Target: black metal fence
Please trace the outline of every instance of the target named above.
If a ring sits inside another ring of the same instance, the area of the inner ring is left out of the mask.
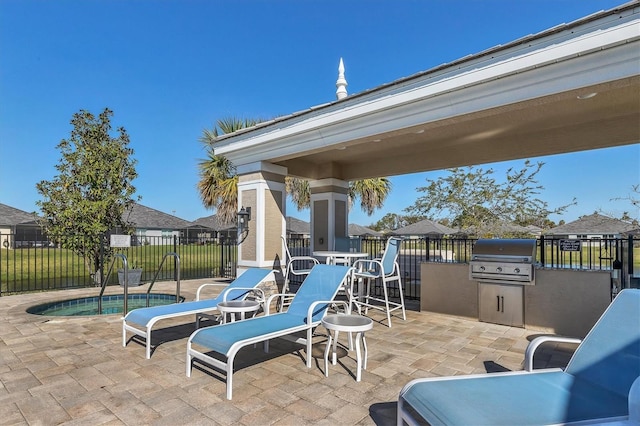
[[[30,244],[4,244],[0,249],[0,296],[15,293],[95,286],[96,278],[90,275],[83,259],[71,252],[46,241],[31,241]],[[137,266],[143,269],[142,282],[150,282],[158,271],[158,281],[175,280],[176,270],[174,259],[167,259],[159,272],[159,266],[167,253],[177,253],[180,258],[180,268],[181,280],[220,277],[234,278],[236,274],[237,260],[237,247],[234,240],[205,241],[174,236],[161,237],[146,237],[143,244],[117,250],[126,255],[130,267]],[[640,278],[640,236],[619,239],[584,239],[572,240],[544,237],[538,239],[537,259],[539,267],[557,269],[620,271],[622,287],[636,287]],[[405,235],[398,260],[402,277],[405,297],[409,299],[420,299],[420,263],[427,262],[469,263],[476,239],[433,238],[417,235]],[[359,240],[360,251],[368,253],[370,259],[381,256],[386,244],[386,238],[363,237]],[[287,243],[292,255],[311,255],[310,238],[290,238]],[[118,285],[117,274],[111,273],[108,284]],[[13,236],[0,233],[0,241],[12,241]],[[121,260],[116,257],[113,270],[120,266]],[[103,271],[105,275],[111,264],[106,261]]]
[[[7,234],[0,234],[0,241],[6,242],[0,250],[0,296],[10,294],[34,291],[54,290],[95,286],[101,282],[99,277],[106,277],[108,285],[118,285],[117,269],[122,268],[122,261],[120,257],[103,257],[99,264],[103,265],[99,273],[91,274],[87,263],[95,261],[81,257],[69,250],[47,241],[15,242],[15,235]],[[177,280],[177,262],[174,256],[169,256],[163,263],[163,258],[169,253],[175,253],[180,257],[180,280],[216,277],[235,277],[237,261],[237,247],[235,241],[225,240],[214,242],[168,235],[164,237],[145,237],[143,244],[137,244],[124,248],[114,248],[115,252],[124,254],[127,258],[128,268],[142,268],[142,282],[149,282],[157,275],[156,281]],[[106,276],[111,268],[111,275]]]
[[[598,239],[570,239],[543,237],[538,239],[536,256],[538,267],[551,269],[597,270],[608,271],[620,270],[621,287],[637,287],[640,283],[640,236],[630,236],[626,238]],[[406,299],[420,299],[420,265],[424,262],[465,263],[470,261],[474,245],[477,239],[445,238],[436,238],[418,235],[404,235],[398,262],[403,280],[403,291]],[[361,251],[369,253],[369,260],[378,257],[383,253],[386,243],[386,238],[363,237],[360,243]],[[293,255],[311,255],[309,238],[303,239],[289,239],[288,244]]]

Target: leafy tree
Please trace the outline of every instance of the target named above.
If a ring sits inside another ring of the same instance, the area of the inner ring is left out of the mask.
[[[107,260],[111,254],[106,237],[108,231],[120,228],[126,232],[131,232],[131,226],[123,218],[125,211],[135,202],[131,197],[136,191],[131,182],[137,177],[135,166],[137,161],[132,158],[134,151],[128,147],[130,141],[126,130],[122,127],[117,128],[117,135],[112,136],[110,119],[114,113],[106,108],[97,118],[85,109],[74,114],[71,121],[73,127],[69,139],[63,139],[57,146],[61,153],[61,158],[55,167],[58,173],[51,181],[42,181],[35,185],[43,200],[37,202],[42,212],[42,225],[49,238],[84,258],[86,267],[97,283],[101,283],[101,278],[97,272],[101,270],[100,252],[103,248]]]
[[[198,185],[199,192],[205,206],[215,208],[221,222],[226,223],[233,221],[237,211],[237,186],[238,182],[235,166],[223,156],[215,154],[214,144],[220,135],[232,133],[245,128],[254,126],[263,121],[255,119],[245,119],[230,117],[218,121],[213,129],[204,129],[200,141],[206,145],[208,157],[199,162],[200,178]],[[391,182],[386,178],[376,178],[350,182],[349,193],[349,208],[353,205],[355,199],[360,199],[361,208],[370,215],[377,209],[382,206],[391,189]],[[310,207],[310,186],[307,180],[287,176],[285,180],[286,190],[299,211]]]
[[[379,221],[374,224],[370,225],[370,228],[377,231],[392,230],[396,230],[417,222],[423,219],[423,217],[417,216],[404,215],[400,215],[395,213],[388,213],[379,220]]]
[[[415,215],[422,215],[434,221],[439,216],[447,217],[452,225],[464,229],[472,229],[477,236],[499,236],[505,232],[504,224],[530,225],[543,226],[548,223],[548,215],[563,213],[570,204],[550,210],[546,202],[537,197],[544,188],[536,181],[536,176],[545,163],[539,162],[534,164],[526,160],[522,169],[518,170],[511,168],[506,172],[506,180],[499,184],[493,176],[494,170],[472,167],[448,169],[449,175],[435,180],[429,180],[429,185],[416,189],[426,194],[417,199],[414,205],[404,210]]]

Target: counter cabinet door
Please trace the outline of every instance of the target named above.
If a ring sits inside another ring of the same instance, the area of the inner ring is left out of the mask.
[[[524,326],[524,308],[523,287],[519,285],[507,285],[484,283],[480,282],[478,285],[479,299],[479,321],[520,327]]]

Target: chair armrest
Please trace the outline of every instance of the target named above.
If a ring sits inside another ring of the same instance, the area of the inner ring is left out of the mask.
[[[202,290],[206,287],[212,286],[223,287],[223,288],[228,286],[230,284],[216,283],[206,283],[199,286],[196,293],[196,301],[200,300],[200,295]]]
[[[290,258],[290,262],[297,261],[301,261],[305,260],[307,261],[311,261],[316,264],[319,264],[319,260],[314,257],[310,256],[294,256]]]
[[[265,316],[270,314],[269,310],[272,303],[275,298],[280,297],[284,298],[285,297],[294,297],[296,293],[275,293],[277,294],[272,294],[267,300],[265,303],[264,312],[265,310]]]
[[[580,344],[582,340],[580,339],[567,337],[553,336],[541,336],[532,340],[528,345],[525,351],[525,355],[524,368],[527,371],[533,371],[533,360],[534,354],[538,347],[542,344],[548,342],[565,343],[569,343]]]
[[[354,275],[358,277],[359,271],[365,271],[371,274],[382,275],[383,267],[381,261],[376,259],[371,260],[367,259],[361,259],[355,261],[352,266],[354,270]]]
[[[308,310],[307,321],[308,324],[312,324],[313,312],[317,305],[325,304],[329,305],[330,304],[340,304],[345,306],[345,311],[346,309],[347,314],[350,314],[350,307],[348,302],[344,301],[328,300],[330,301],[316,301],[311,304]]]
[[[245,295],[245,298],[248,293],[254,293],[252,292],[258,293],[258,300],[260,303],[264,302],[265,298],[265,296],[264,291],[260,288],[253,287],[249,288],[245,288],[235,287],[236,288],[231,288],[224,290],[222,294],[223,296],[223,301],[225,302],[227,301],[227,297],[230,292],[235,292],[236,290],[245,291],[244,297]]]

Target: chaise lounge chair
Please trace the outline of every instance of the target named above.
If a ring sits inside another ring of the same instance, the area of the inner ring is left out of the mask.
[[[188,315],[196,315],[196,328],[198,328],[200,316],[208,316],[207,314],[217,310],[217,304],[223,301],[243,299],[249,294],[256,291],[258,285],[264,282],[275,280],[272,270],[256,268],[250,268],[229,284],[204,284],[198,289],[197,296],[195,301],[159,306],[135,309],[131,311],[123,318],[122,341],[124,348],[127,343],[127,330],[146,339],[146,358],[150,360],[151,352],[151,329],[160,320]],[[218,296],[212,299],[200,300],[200,291],[206,286],[221,286],[225,287]],[[145,327],[142,329],[138,326]]]
[[[525,353],[525,371],[412,380],[402,390],[398,399],[397,423],[443,425],[538,425],[561,424],[640,424],[640,290],[627,289],[620,292],[576,350],[565,370],[557,369],[545,369],[533,370],[533,356],[536,348],[545,341],[578,343],[579,339],[565,339],[553,336],[536,338],[529,345]]]
[[[251,318],[243,321],[199,329],[190,336],[187,344],[186,375],[190,378],[193,358],[203,361],[226,374],[227,399],[232,399],[233,362],[238,351],[248,345],[264,342],[265,351],[268,351],[268,340],[278,337],[294,337],[289,335],[300,332],[306,332],[306,338],[290,339],[306,345],[307,368],[311,368],[311,357],[313,329],[319,325],[339,289],[346,281],[351,271],[350,267],[318,264],[314,266],[296,293],[286,312],[269,314],[268,309],[274,297],[280,297],[284,295],[272,295],[266,303],[265,316]],[[207,352],[212,352],[222,356],[223,360],[216,359]],[[204,351],[195,350],[194,345],[204,347]]]

